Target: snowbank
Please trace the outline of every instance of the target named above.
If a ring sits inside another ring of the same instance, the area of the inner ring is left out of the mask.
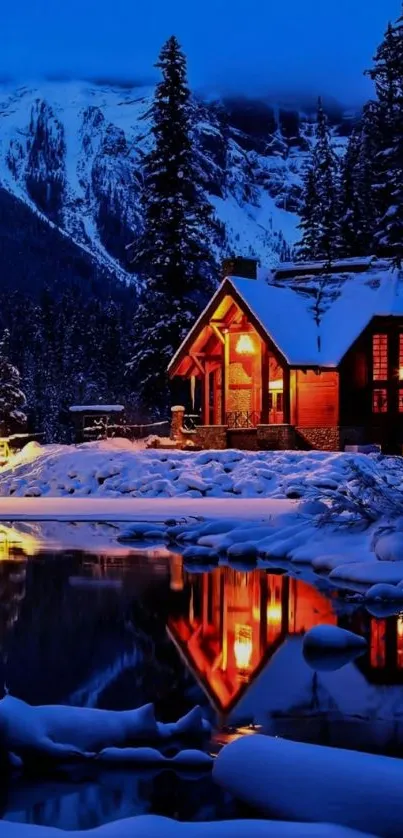
[[[92,756],[104,750],[104,760],[117,758],[115,754],[105,754],[105,749],[122,748],[138,741],[153,742],[182,737],[199,737],[210,730],[208,723],[203,719],[201,709],[196,707],[181,719],[174,723],[163,724],[156,721],[153,705],[149,704],[137,709],[126,711],[116,711],[58,705],[50,706],[31,706],[23,701],[7,695],[0,703],[0,738],[5,749],[23,758],[38,754],[54,759],[62,760],[84,755]],[[134,753],[125,756],[134,759]]]
[[[365,834],[338,826],[329,824],[286,823],[257,820],[230,821],[198,823],[182,823],[159,816],[146,815],[114,822],[95,829],[71,832],[48,827],[36,826],[0,821],[0,838],[64,838],[69,835],[73,838],[176,838],[180,837],[189,838],[250,838],[252,832],[255,838],[371,838],[370,833]]]
[[[403,464],[401,458],[347,453],[282,451],[276,452],[211,451],[195,452],[144,450],[126,440],[111,440],[77,446],[28,446],[0,472],[0,521],[42,520],[132,522],[120,535],[120,543],[131,544],[137,540],[172,544],[184,554],[186,564],[206,567],[224,561],[246,567],[279,560],[313,564],[315,570],[329,572],[332,583],[338,587],[370,586],[379,582],[395,584],[403,580],[403,563],[400,559],[403,536],[403,491]]]
[[[290,451],[248,452],[231,450],[194,452],[144,450],[126,440],[111,440],[74,446],[57,445],[26,447],[0,471],[0,496],[34,496],[161,497],[235,497],[306,498],[312,505],[305,507],[304,513],[310,515],[325,511],[318,503],[323,496],[327,497],[356,481],[358,469],[372,477],[387,476],[388,484],[395,485],[401,478],[400,458],[383,458],[378,455],[346,454],[315,451],[307,452]]]
[[[222,786],[238,798],[270,817],[336,823],[365,832],[371,832],[384,838],[400,838],[402,833],[403,809],[403,798],[401,793],[402,765],[400,760],[357,752],[300,743],[266,736],[257,735],[240,738],[223,749],[215,760],[212,777]]]

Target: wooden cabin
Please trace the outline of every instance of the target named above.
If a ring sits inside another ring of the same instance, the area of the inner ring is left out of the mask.
[[[386,452],[401,452],[403,444],[403,280],[388,262],[369,259],[344,260],[333,264],[331,270],[322,263],[292,265],[269,271],[259,270],[255,261],[234,259],[226,265],[222,283],[169,364],[169,376],[187,379],[195,410],[199,410],[201,421],[194,439],[201,447],[212,448],[232,447],[258,449],[311,448],[339,450],[348,445],[378,444]],[[176,415],[176,431],[180,430],[181,418]]]

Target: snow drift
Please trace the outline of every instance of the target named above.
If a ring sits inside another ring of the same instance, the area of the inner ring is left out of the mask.
[[[401,792],[402,765],[400,760],[357,752],[299,743],[271,737],[258,735],[240,738],[223,749],[218,756],[213,769],[213,777],[222,787],[269,817],[336,823],[362,831],[371,832],[384,838],[401,838],[403,814],[403,800]]]
[[[162,724],[156,721],[153,705],[149,704],[137,709],[126,711],[117,711],[56,705],[44,706],[33,706],[8,695],[0,701],[0,737],[4,748],[24,759],[40,754],[44,757],[62,760],[84,755],[92,756],[97,753],[104,751],[103,760],[116,761],[116,753],[105,753],[105,748],[124,748],[134,742],[157,742],[173,738],[201,736],[209,730],[208,723],[203,719],[201,709],[197,706],[186,716],[175,723]],[[134,754],[125,754],[129,762],[134,760]]]

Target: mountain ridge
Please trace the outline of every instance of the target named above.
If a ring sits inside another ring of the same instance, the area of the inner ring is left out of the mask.
[[[0,185],[56,227],[90,255],[96,265],[111,271],[121,280],[131,281],[132,276],[126,249],[141,227],[140,195],[143,157],[150,145],[148,112],[152,101],[153,86],[111,86],[79,81],[46,81],[17,86],[0,81]],[[313,115],[262,100],[231,96],[207,101],[197,97],[191,98],[194,115],[194,141],[198,156],[200,178],[217,219],[219,235],[214,246],[218,260],[233,252],[256,257],[269,266],[289,257],[298,235],[298,215],[302,191],[302,174],[313,139]],[[343,153],[352,117],[341,112],[332,117],[333,142],[339,153]]]

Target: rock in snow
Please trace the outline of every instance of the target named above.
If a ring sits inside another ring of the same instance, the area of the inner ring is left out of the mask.
[[[304,638],[303,644],[304,650],[313,648],[324,650],[343,650],[353,648],[365,648],[367,644],[364,638],[347,630],[338,627],[333,625],[323,624],[314,627],[307,632]]]
[[[361,654],[367,646],[365,639],[351,632],[332,625],[321,625],[313,628],[305,635],[303,643],[303,654],[306,661],[312,669],[320,671],[334,671],[341,668]]]
[[[136,741],[151,742],[182,736],[201,735],[209,729],[208,723],[203,720],[200,707],[196,707],[186,716],[175,723],[166,724],[158,723],[155,718],[153,705],[149,704],[137,709],[126,711],[115,711],[55,705],[33,707],[18,699],[7,696],[0,701],[0,738],[6,750],[24,758],[39,753],[44,756],[55,759],[66,759],[81,755],[93,755],[107,748],[125,747]]]
[[[213,778],[230,793],[268,816],[296,820],[337,823],[347,827],[387,838],[401,838],[403,817],[402,764],[400,760],[381,756],[284,740],[267,736],[257,735],[240,738],[223,749],[216,759],[213,770]]]
[[[369,602],[383,601],[388,602],[403,603],[403,587],[387,584],[378,583],[370,587],[365,594],[365,600]]]
[[[382,561],[399,561],[403,562],[403,532],[395,532],[380,537],[375,544],[375,553],[378,559]]]

